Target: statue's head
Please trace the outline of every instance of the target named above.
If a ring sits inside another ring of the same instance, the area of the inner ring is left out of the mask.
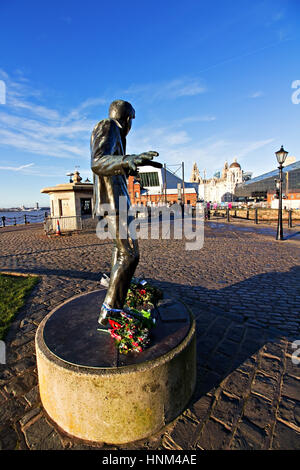
[[[116,120],[122,127],[124,134],[127,135],[131,129],[132,121],[135,117],[135,110],[129,102],[121,100],[116,100],[111,103],[109,110],[109,117]]]

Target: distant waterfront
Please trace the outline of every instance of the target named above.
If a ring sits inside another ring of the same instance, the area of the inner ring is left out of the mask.
[[[2,218],[4,215],[5,219],[5,226],[12,225],[17,224],[17,225],[25,223],[25,214],[27,222],[32,223],[40,223],[44,221],[45,212],[49,213],[50,209],[49,208],[45,210],[44,209],[28,211],[0,211],[0,226],[2,226]]]

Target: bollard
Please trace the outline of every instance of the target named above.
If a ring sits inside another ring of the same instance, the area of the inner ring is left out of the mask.
[[[247,209],[246,215],[246,219],[249,220],[249,209]]]
[[[14,224],[16,227],[16,217],[14,217]]]
[[[4,216],[2,216],[2,226],[5,227],[5,221],[6,217]]]
[[[230,222],[230,209],[228,208],[226,209],[227,213],[227,222]]]
[[[292,209],[289,209],[288,214],[288,228],[292,228]]]
[[[255,224],[258,224],[258,210],[259,209],[255,208],[255,219],[254,220]]]
[[[24,223],[27,224],[27,217],[25,213],[24,218]]]

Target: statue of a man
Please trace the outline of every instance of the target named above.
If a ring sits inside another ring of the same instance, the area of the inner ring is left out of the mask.
[[[130,103],[122,100],[116,100],[111,103],[109,110],[109,118],[101,121],[95,126],[92,133],[90,145],[91,149],[91,167],[94,174],[94,192],[93,197],[94,215],[103,215],[100,210],[100,205],[106,203],[114,212],[114,216],[108,215],[108,228],[114,227],[114,245],[110,281],[106,296],[100,312],[99,323],[106,325],[110,309],[122,310],[129,286],[135,270],[139,261],[139,253],[137,240],[132,238],[129,232],[129,227],[132,217],[128,216],[126,220],[120,219],[120,197],[125,195],[128,209],[130,204],[126,177],[137,174],[137,166],[152,165],[161,168],[161,164],[150,161],[159,153],[151,151],[136,155],[126,155],[126,137],[131,128],[132,121],[135,117],[135,111]],[[122,231],[122,237],[120,233],[120,223]]]

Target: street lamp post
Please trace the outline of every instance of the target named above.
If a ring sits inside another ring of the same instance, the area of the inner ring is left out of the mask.
[[[276,152],[275,153],[279,166],[278,165],[279,173],[279,194],[278,213],[278,217],[277,232],[276,239],[279,240],[283,240],[283,234],[282,213],[282,185],[283,181],[282,174],[283,165],[285,161],[288,154],[289,153],[284,150],[283,146],[281,146],[280,150]]]

